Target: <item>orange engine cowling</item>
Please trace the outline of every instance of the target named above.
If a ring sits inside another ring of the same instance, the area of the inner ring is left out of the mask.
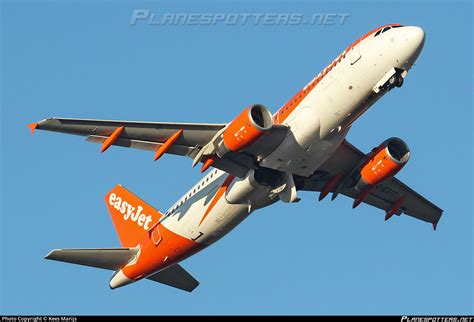
[[[222,135],[222,140],[219,144],[217,151],[217,154],[221,157],[230,152],[238,152],[254,143],[267,131],[272,127],[273,123],[272,113],[264,106],[259,104],[255,104],[245,109],[227,126]]]
[[[410,155],[410,151],[406,143],[402,140],[398,138],[390,138],[382,143],[379,147],[376,148],[368,155],[366,160],[361,167],[360,174],[360,178],[355,187],[357,191],[362,191],[365,187],[376,185],[392,177],[402,169],[409,159]]]

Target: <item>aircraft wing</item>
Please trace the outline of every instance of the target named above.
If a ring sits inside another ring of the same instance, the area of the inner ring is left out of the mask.
[[[199,154],[200,150],[221,133],[227,124],[183,123],[143,122],[108,120],[77,119],[67,118],[50,118],[29,125],[32,131],[36,129],[85,136],[87,141],[102,144],[103,150],[112,145],[144,150],[156,151],[178,132],[183,130],[166,150],[167,153],[189,157],[193,159]],[[225,158],[216,158],[212,166],[242,178],[247,173],[249,169],[255,167],[255,158],[263,153],[270,153],[283,139],[286,134],[286,127],[275,125],[271,130],[252,146],[245,150]]]
[[[398,215],[405,214],[423,221],[432,223],[435,230],[438,222],[442,214],[443,210],[419,194],[399,180],[395,178],[391,178],[374,187],[370,194],[362,201],[383,210],[387,211],[398,201],[402,198],[403,201],[398,209],[394,214]],[[327,182],[336,175],[340,173],[349,174],[367,156],[364,153],[345,140],[340,146],[333,156],[312,176],[308,178],[298,177],[294,179],[299,190],[314,191],[322,191]],[[343,194],[351,198],[356,199],[360,193],[354,187],[341,185],[342,186],[332,189],[333,197],[335,192]]]

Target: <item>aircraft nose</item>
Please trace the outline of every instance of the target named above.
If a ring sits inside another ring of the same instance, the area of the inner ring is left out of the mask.
[[[408,40],[412,45],[415,50],[421,50],[424,44],[425,37],[425,33],[423,29],[417,26],[408,26],[406,31],[408,35]]]
[[[400,29],[400,36],[401,50],[403,51],[404,61],[403,63],[405,64],[408,69],[412,66],[418,57],[424,45],[425,37],[425,33],[423,29],[417,26],[407,26]]]

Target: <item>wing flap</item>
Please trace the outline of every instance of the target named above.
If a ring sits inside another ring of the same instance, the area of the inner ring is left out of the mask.
[[[52,260],[93,267],[111,270],[119,270],[129,262],[136,254],[136,250],[129,248],[116,248],[112,249],[56,249],[49,252],[45,259]]]
[[[112,144],[112,145],[143,150],[150,151],[155,151],[164,144],[162,143],[130,139],[126,139],[118,138]],[[173,144],[167,151],[167,153],[183,156],[188,156],[192,158],[195,153],[197,153],[197,149],[187,146]],[[86,139],[86,141],[96,143],[102,143],[109,137],[105,136],[93,135],[89,135]]]
[[[147,277],[147,279],[164,284],[183,290],[190,292],[194,290],[200,283],[195,279],[183,268],[180,265],[176,264],[164,270]]]
[[[420,220],[432,223],[437,223],[442,215],[443,210],[441,209],[396,178],[392,178],[376,187],[376,188],[372,195],[388,200],[392,203],[403,195],[405,199],[401,206],[403,213]]]
[[[400,215],[403,213],[410,216],[423,221],[433,223],[435,226],[444,211],[396,178],[392,178],[377,185],[363,201],[365,203],[386,211],[394,205],[400,198],[404,198],[403,202],[395,214]],[[348,142],[344,141],[333,156],[320,168],[318,174],[308,178],[298,178],[299,190],[317,191],[321,191],[328,180],[339,173],[343,173],[347,174],[358,166],[366,155]],[[360,193],[352,187],[346,187],[341,189],[341,193],[351,198],[356,199]]]

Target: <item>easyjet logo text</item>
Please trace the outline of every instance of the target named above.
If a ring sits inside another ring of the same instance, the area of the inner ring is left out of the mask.
[[[109,197],[109,204],[115,208],[119,212],[123,215],[124,220],[130,220],[137,223],[141,227],[145,230],[149,230],[150,229],[149,225],[152,220],[152,216],[142,213],[143,207],[139,205],[135,207],[115,194],[116,193],[111,193]]]

